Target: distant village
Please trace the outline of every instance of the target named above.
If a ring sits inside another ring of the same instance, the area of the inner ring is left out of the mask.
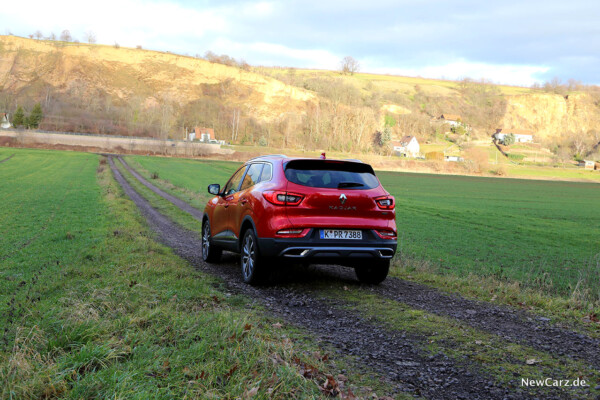
[[[464,162],[464,158],[457,154],[446,154],[446,151],[433,151],[422,154],[420,144],[416,136],[406,135],[400,138],[392,138],[388,145],[393,155],[400,157],[433,160],[442,160],[448,162]],[[497,128],[495,132],[491,136],[494,143],[507,146],[517,143],[534,143],[534,134],[532,130],[513,128]],[[186,130],[184,141],[197,142],[208,144],[223,145],[228,144],[223,140],[216,139],[214,128],[196,127]],[[460,115],[452,114],[443,114],[438,117],[432,119],[432,123],[445,124],[449,125],[451,129],[460,127],[466,132],[470,131],[469,125],[465,123]],[[578,166],[587,170],[600,170],[600,162],[592,160],[582,160],[578,162]],[[9,113],[0,113],[0,129],[8,129],[12,128]]]
[[[401,157],[422,158],[434,160],[443,160],[449,162],[460,162],[464,161],[463,157],[456,155],[445,154],[445,152],[430,152],[422,155],[420,145],[418,139],[414,136],[407,135],[399,139],[395,139],[390,142],[390,146],[395,155]],[[514,129],[498,128],[492,136],[493,141],[505,146],[509,141],[508,137],[514,143],[533,143],[533,132],[525,129]],[[445,124],[449,125],[452,129],[460,127],[466,132],[470,132],[470,127],[465,123],[460,115],[452,114],[442,114],[440,117],[432,119],[432,123]]]

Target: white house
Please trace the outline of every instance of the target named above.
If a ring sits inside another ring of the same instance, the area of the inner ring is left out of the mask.
[[[393,150],[397,155],[407,157],[417,157],[420,153],[420,146],[415,136],[405,136],[399,141],[394,141],[390,143],[393,148]]]
[[[493,136],[496,140],[503,144],[504,144],[504,140],[506,136],[512,134],[515,139],[515,143],[529,143],[533,142],[533,132],[529,130],[521,129],[506,129],[502,128],[500,129],[496,129],[496,133]]]
[[[8,129],[12,126],[9,120],[9,116],[8,113],[4,113],[0,114],[2,117],[0,124],[0,127],[4,129]]]
[[[439,119],[441,122],[446,123],[452,126],[457,126],[461,124],[462,124],[462,119],[460,115],[450,114],[442,114]]]
[[[215,136],[214,129],[211,128],[195,127],[193,132],[188,134],[188,138],[192,141],[197,138],[201,142],[212,144],[217,144],[224,145],[226,141],[222,140],[217,140]]]
[[[595,168],[595,162],[590,160],[581,160],[583,161],[579,161],[578,166],[582,167],[585,169],[590,170],[594,170]]]

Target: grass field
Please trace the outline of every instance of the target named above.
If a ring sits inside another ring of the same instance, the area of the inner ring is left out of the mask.
[[[323,77],[335,77],[342,78],[349,81],[382,83],[386,89],[391,90],[410,91],[414,91],[414,86],[417,85],[421,86],[423,90],[428,91],[432,89],[435,93],[436,89],[456,90],[459,89],[459,82],[450,80],[434,79],[393,75],[388,75],[357,72],[353,75],[342,75],[339,71],[323,70],[301,69],[295,69],[295,74],[309,75]],[[496,85],[504,95],[513,95],[531,93],[531,88],[524,87],[501,85]],[[279,72],[283,73],[287,70],[278,68],[276,69],[270,69],[274,72]]]
[[[332,373],[348,366],[340,361],[323,361],[313,354],[324,350],[311,343],[303,333],[291,328],[273,327],[274,320],[264,316],[259,307],[250,305],[248,299],[235,295],[227,295],[219,289],[217,280],[196,270],[163,246],[155,242],[134,204],[125,197],[98,155],[67,152],[9,149],[15,157],[0,166],[0,325],[3,331],[0,346],[0,399],[47,398],[242,398],[255,388],[258,398],[318,398],[322,396],[315,382],[302,377],[299,362],[315,365],[322,372]],[[356,382],[376,389],[383,385],[357,375]]]
[[[581,281],[594,299],[600,298],[600,283],[597,278],[600,250],[597,239],[600,235],[600,187],[595,184],[435,175],[379,172],[378,175],[383,184],[397,199],[397,220],[401,253],[414,258],[425,259],[435,264],[440,272],[462,275],[473,272],[484,275],[492,275],[501,279],[506,278],[569,295]]]
[[[600,282],[597,275],[600,251],[597,239],[600,235],[600,186],[590,183],[561,182],[386,172],[377,172],[381,182],[397,199],[397,221],[399,233],[399,254],[417,262],[427,262],[437,273],[462,276],[472,273],[517,282],[564,296],[570,296],[576,289],[589,299],[600,300]],[[196,204],[202,207],[207,197],[205,187],[210,183],[224,183],[240,163],[206,162],[146,157],[129,157],[148,174],[157,171],[160,177],[188,191],[200,190],[196,197]],[[174,194],[182,196],[182,189],[170,188]]]

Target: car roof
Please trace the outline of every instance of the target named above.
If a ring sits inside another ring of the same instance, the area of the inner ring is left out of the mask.
[[[253,162],[268,161],[273,162],[275,161],[286,162],[294,160],[321,160],[321,158],[301,157],[289,157],[285,155],[281,154],[273,154],[271,155],[266,155],[255,157],[245,162],[248,163]],[[360,163],[364,163],[360,160],[356,159],[326,159],[325,161],[351,162]]]

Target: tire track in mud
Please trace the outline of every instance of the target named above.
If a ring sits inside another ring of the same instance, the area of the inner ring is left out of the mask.
[[[203,217],[203,212],[193,207],[187,203],[180,199],[170,194],[163,191],[149,182],[136,171],[128,165],[126,161],[120,156],[117,156],[118,159],[128,172],[129,172],[141,183],[150,190],[161,197],[167,200],[182,210],[190,214],[196,219],[201,222]]]
[[[547,319],[507,306],[497,305],[475,300],[466,299],[458,295],[445,293],[430,287],[388,276],[388,279],[378,286],[369,287],[368,291],[417,309],[423,310],[440,316],[453,318],[475,328],[498,336],[508,341],[523,344],[538,350],[587,362],[596,369],[600,369],[600,340],[553,324]],[[125,167],[129,171],[143,184],[155,193],[179,207],[180,202],[186,206],[182,209],[201,221],[202,212],[179,199],[163,191],[150,183],[126,163],[122,158],[118,157]],[[335,275],[343,276],[349,284],[361,287],[354,277],[353,271],[344,268],[324,267]]]
[[[15,153],[4,159],[0,160],[0,164],[1,164],[8,161],[15,156],[16,153]]]
[[[423,310],[441,316],[454,318],[463,322],[472,327],[497,335],[506,340],[527,345],[535,349],[556,355],[584,361],[596,369],[600,369],[600,340],[575,331],[570,330],[551,323],[550,319],[538,316],[509,306],[495,305],[481,301],[466,299],[457,295],[444,293],[424,285],[395,278],[389,278],[378,287],[373,288],[373,292],[385,297],[405,304],[413,308]]]
[[[109,156],[109,164],[117,181],[123,189],[126,195],[132,199],[162,243],[173,249],[175,253],[196,267],[224,279],[229,290],[245,295],[262,303],[270,312],[292,324],[305,329],[322,341],[336,348],[340,353],[349,354],[357,358],[357,367],[376,371],[396,388],[396,390],[435,399],[515,399],[532,398],[522,388],[515,386],[511,387],[497,383],[494,379],[467,366],[458,364],[442,353],[431,356],[418,349],[426,347],[426,338],[407,332],[387,330],[374,324],[355,312],[317,298],[308,290],[281,285],[253,287],[241,282],[239,268],[234,257],[223,256],[228,261],[218,265],[205,264],[201,257],[201,241],[196,233],[184,229],[153,208],[145,198],[135,191],[116,167],[113,158]],[[567,393],[557,392],[553,394],[558,398],[567,398]]]

